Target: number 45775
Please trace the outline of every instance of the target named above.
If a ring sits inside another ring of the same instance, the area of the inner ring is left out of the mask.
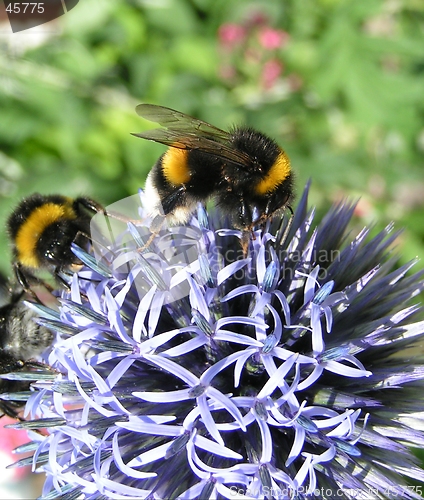
[[[8,4],[6,8],[7,12],[16,14],[23,13],[44,13],[44,3],[34,3],[14,2]]]

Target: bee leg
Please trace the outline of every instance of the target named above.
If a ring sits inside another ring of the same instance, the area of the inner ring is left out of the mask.
[[[243,254],[243,258],[247,258],[248,253],[248,249],[250,237],[250,231],[243,231],[241,241],[242,250]]]
[[[156,234],[159,232],[163,225],[165,221],[166,217],[164,215],[158,214],[160,215],[156,215],[153,219],[150,226],[150,230],[151,232]]]
[[[263,212],[259,218],[252,223],[252,228],[257,225],[260,225],[262,232],[265,228],[266,223],[272,219],[273,211],[271,208],[271,200],[269,200]]]
[[[31,291],[28,282],[26,274],[18,263],[14,263],[13,267],[16,278],[19,284],[22,288],[24,290],[28,292],[30,292]],[[33,277],[32,274],[31,277]]]
[[[174,190],[161,200],[161,208],[160,213],[155,216],[152,221],[150,225],[150,230],[152,233],[147,242],[140,250],[141,252],[148,248],[161,229],[166,219],[166,216],[171,213],[185,201],[186,191],[186,185],[182,185]]]
[[[157,235],[158,233],[155,232],[151,234],[148,240],[143,246],[138,249],[138,252],[142,252],[141,253],[148,249],[154,239]]]
[[[81,229],[79,229],[76,233],[74,238],[73,241],[74,244],[79,246],[81,247],[85,246],[86,248],[88,244],[92,242],[91,234],[88,232]]]
[[[138,250],[139,252],[143,252],[148,249],[154,239],[158,234],[166,219],[167,218],[163,215],[159,214],[154,217],[152,221],[150,226],[150,230],[152,233],[149,238],[147,242],[140,248]]]
[[[24,292],[30,295],[36,302],[41,303],[41,302],[34,290],[30,286],[42,286],[50,293],[55,289],[43,280],[39,278],[33,274],[29,271],[24,269],[19,263],[14,263],[13,268],[16,278],[19,284],[22,288]]]
[[[7,416],[14,419],[18,420],[23,423],[24,419],[23,418],[19,416],[17,411],[13,408],[13,405],[9,402],[0,402],[0,418],[4,417],[2,416]],[[18,406],[16,408],[20,410],[23,408]]]
[[[243,258],[247,258],[248,253],[249,244],[252,237],[253,240],[255,237],[251,229],[246,229],[242,231],[241,239],[241,243],[243,255]]]
[[[255,238],[253,230],[252,217],[252,213],[249,207],[245,203],[243,198],[240,198],[240,205],[239,217],[240,225],[242,228],[241,243],[243,254],[243,258],[247,258],[248,249],[251,238]]]
[[[96,213],[102,213],[107,216],[105,208],[97,202],[91,199],[82,197],[78,197],[80,198],[76,198],[73,202],[73,206],[77,213],[80,213],[80,210],[77,208],[81,205],[82,206],[87,210]]]
[[[294,214],[293,209],[289,206],[287,206],[287,207],[291,213],[289,220],[285,229],[281,237],[278,236],[281,231],[283,222],[284,221],[284,217],[281,218],[280,226],[279,227],[277,231],[277,235],[275,243],[275,247],[280,247],[283,245],[287,238],[292,225],[293,220],[294,218]]]
[[[58,282],[58,283],[64,287],[67,292],[71,292],[71,288],[69,284],[60,274],[60,269],[56,267],[53,272],[55,278]]]
[[[126,224],[130,222],[136,226],[142,225],[143,224],[142,220],[138,219],[134,219],[125,215],[112,211],[108,210],[96,201],[89,198],[80,197],[74,200],[73,206],[77,213],[80,213],[79,205],[83,206],[87,211],[93,212],[96,214],[101,214],[107,219],[111,218],[117,220]],[[111,233],[110,224],[106,222],[108,226]]]
[[[75,211],[79,214],[81,213],[80,207],[84,207],[86,210],[102,216],[104,217],[106,226],[109,233],[108,238],[109,236],[110,241],[115,241],[113,229],[109,219],[112,218],[120,221],[126,224],[130,222],[136,225],[140,225],[140,220],[132,219],[116,212],[107,211],[101,204],[89,198],[79,197],[74,200],[73,205]],[[90,228],[87,227],[87,231],[80,230],[77,234],[85,237],[88,241],[92,241],[91,232]],[[90,227],[92,223],[90,222]],[[100,245],[97,241],[96,243]]]

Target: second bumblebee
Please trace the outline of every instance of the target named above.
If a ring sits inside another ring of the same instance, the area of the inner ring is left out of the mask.
[[[98,203],[88,198],[81,197],[73,199],[60,195],[43,195],[36,193],[22,200],[22,201],[9,217],[7,225],[11,241],[14,260],[13,264],[17,278],[24,289],[28,291],[32,282],[37,281],[37,273],[41,270],[47,270],[57,277],[61,273],[71,271],[82,264],[71,250],[72,242],[85,247],[90,240],[90,224],[93,214],[104,210]]]
[[[3,302],[0,308],[0,374],[4,375],[13,372],[19,372],[25,369],[32,371],[44,366],[36,360],[43,351],[50,346],[55,336],[51,331],[35,322],[36,314],[22,301],[25,297],[23,290],[19,288],[11,290],[3,282],[0,286],[0,292]],[[19,393],[29,390],[30,383],[26,381],[12,380],[0,378],[0,392],[2,396],[6,393]],[[26,402],[12,399],[3,400],[0,396],[0,417],[5,414],[16,418],[20,409]],[[0,276],[0,281],[5,282],[4,278]]]

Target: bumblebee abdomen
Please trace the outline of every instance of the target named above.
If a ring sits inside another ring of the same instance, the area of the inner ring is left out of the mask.
[[[0,316],[2,320],[1,331],[1,350],[16,360],[26,360],[38,355],[50,344],[53,339],[53,334],[47,329],[37,324],[34,320],[36,314],[21,302],[18,302],[5,305],[0,310]]]
[[[289,180],[291,173],[290,161],[286,153],[280,148],[276,142],[263,134],[251,128],[238,128],[233,131],[231,138],[232,145],[240,151],[248,155],[251,159],[250,165],[245,168],[244,176],[238,167],[238,174],[234,176],[235,180],[239,178],[251,195],[262,197],[275,191],[287,180]]]
[[[255,185],[254,190],[256,194],[260,196],[272,193],[278,189],[282,185],[286,182],[290,182],[291,174],[290,161],[285,152],[281,150],[269,169],[261,180]]]

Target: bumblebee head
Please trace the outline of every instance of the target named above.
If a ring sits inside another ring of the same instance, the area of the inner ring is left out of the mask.
[[[80,261],[71,250],[72,243],[76,243],[78,246],[85,247],[89,241],[88,236],[82,230],[80,221],[70,220],[64,219],[49,225],[44,230],[40,236],[36,244],[35,253],[39,262],[50,265],[55,268],[59,269],[63,269],[81,265]]]

